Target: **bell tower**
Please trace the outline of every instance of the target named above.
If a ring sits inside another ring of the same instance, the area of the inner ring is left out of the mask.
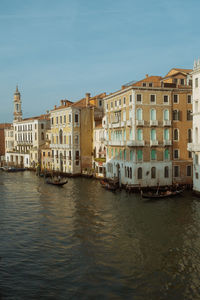
[[[19,91],[18,90],[18,86],[16,86],[16,90],[14,94],[14,114],[13,112],[14,117],[14,121],[18,121],[22,120],[22,116],[21,103],[21,96]]]

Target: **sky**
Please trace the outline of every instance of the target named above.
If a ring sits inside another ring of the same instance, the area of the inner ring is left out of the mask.
[[[164,76],[172,67],[192,68],[194,60],[200,57],[200,29],[199,22],[200,0],[145,0],[141,1],[131,0],[34,0],[0,0],[0,123],[13,121],[13,95],[17,85],[21,93],[23,117],[37,116],[44,113],[60,103],[60,99],[67,99],[71,101],[76,101],[84,97],[85,93],[90,92],[92,96],[103,92],[110,93],[120,89],[122,85],[131,81],[144,79],[145,74]]]

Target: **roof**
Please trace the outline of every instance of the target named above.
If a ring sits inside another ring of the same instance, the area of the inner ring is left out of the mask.
[[[44,114],[42,115],[33,117],[25,118],[18,122],[28,121],[31,120],[29,121],[34,120],[49,120],[49,114]]]
[[[165,75],[167,76],[163,77],[163,79],[171,76],[177,75],[179,73],[185,73],[183,74],[187,75],[193,71],[192,69],[187,69],[177,68],[173,68]]]
[[[10,123],[1,123],[0,125],[0,129],[11,128],[12,124]]]
[[[132,86],[137,86],[144,82],[153,83],[160,83],[160,80],[163,78],[160,76],[145,76],[147,77],[143,79],[132,84]]]

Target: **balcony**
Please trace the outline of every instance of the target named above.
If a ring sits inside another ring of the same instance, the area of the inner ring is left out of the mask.
[[[187,146],[187,150],[190,151],[199,152],[200,150],[200,144],[198,144],[188,143]]]
[[[109,146],[126,146],[126,141],[109,141]]]
[[[163,142],[164,146],[171,146],[172,145],[172,141],[170,140],[164,140]]]
[[[136,125],[139,126],[144,126],[144,120],[136,120]]]
[[[127,126],[131,127],[132,125],[132,120],[127,120],[126,125],[127,123]]]
[[[145,145],[145,144],[144,140],[138,141],[134,140],[132,141],[127,141],[127,146],[132,147],[140,147]]]
[[[158,120],[150,120],[150,126],[158,126]]]
[[[171,120],[163,120],[163,126],[171,126]]]
[[[150,142],[150,146],[158,146],[158,140],[151,140]]]

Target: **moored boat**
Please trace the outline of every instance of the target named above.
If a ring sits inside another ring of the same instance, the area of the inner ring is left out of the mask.
[[[169,190],[165,191],[160,191],[154,192],[150,191],[146,193],[143,193],[142,189],[141,191],[141,195],[143,198],[154,199],[165,198],[169,197],[173,197],[179,195],[183,193],[184,189],[181,189],[173,191]]]
[[[46,178],[46,181],[44,181],[48,184],[60,186],[62,186],[68,182],[67,180],[63,180],[59,178]]]

